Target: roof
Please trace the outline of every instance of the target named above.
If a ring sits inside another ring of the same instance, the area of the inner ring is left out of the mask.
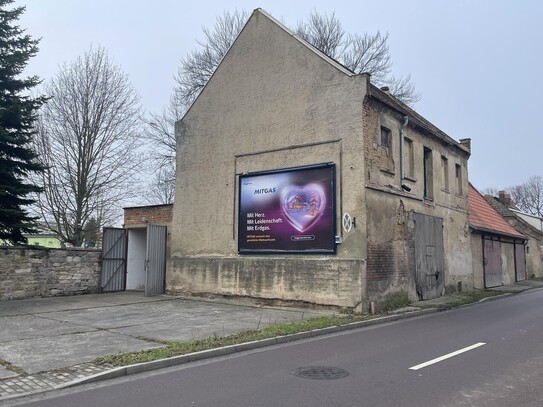
[[[434,135],[443,142],[448,145],[456,147],[465,154],[469,156],[470,154],[468,149],[442,131],[422,116],[393,96],[382,90],[370,83],[368,90],[369,96],[374,98],[400,113],[409,117],[409,123],[418,127]]]
[[[485,199],[470,183],[469,186],[468,197],[469,225],[475,230],[497,234],[515,238],[526,239],[526,237],[510,225]]]

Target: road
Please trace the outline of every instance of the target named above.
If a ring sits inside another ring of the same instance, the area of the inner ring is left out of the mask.
[[[280,406],[312,407],[383,406],[419,407],[424,406],[543,406],[543,290],[534,290],[523,294],[458,309],[299,342],[262,349],[175,368],[122,379],[18,401],[23,406],[131,406],[221,406],[275,407]],[[312,372],[322,380],[295,376],[298,368],[313,367]],[[336,380],[330,377],[340,373],[349,374]]]

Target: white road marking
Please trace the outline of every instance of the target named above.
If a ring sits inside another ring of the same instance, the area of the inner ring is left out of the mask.
[[[474,349],[484,345],[487,343],[480,342],[475,344],[456,351],[442,356],[423,363],[417,365],[409,368],[411,370],[417,370],[442,361],[455,356]]]

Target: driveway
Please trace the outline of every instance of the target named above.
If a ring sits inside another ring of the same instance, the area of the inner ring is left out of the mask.
[[[6,301],[0,303],[0,380],[22,373],[30,374],[64,368],[92,361],[96,357],[124,352],[148,349],[162,346],[162,341],[195,339],[216,335],[222,336],[242,331],[261,328],[267,325],[309,318],[332,313],[331,311],[293,308],[263,307],[164,295],[147,297],[138,292],[116,293]]]

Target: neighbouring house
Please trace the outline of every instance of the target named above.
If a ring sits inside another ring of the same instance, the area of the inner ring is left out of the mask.
[[[132,207],[124,208],[124,219],[123,228],[104,228],[103,237],[102,271],[101,288],[102,292],[111,292],[129,290],[143,291],[147,294],[160,294],[164,292],[166,262],[170,249],[170,233],[173,205],[169,204]]]
[[[485,196],[485,198],[489,203],[506,221],[527,238],[526,248],[526,272],[528,277],[543,277],[543,219],[536,216],[519,211],[515,206],[511,199],[510,195],[503,191],[499,191],[499,197]]]
[[[257,297],[368,309],[369,302],[381,300],[390,295],[406,294],[412,299],[427,299],[441,296],[446,286],[470,288],[474,285],[468,218],[468,159],[470,155],[470,139],[456,141],[373,82],[368,74],[355,74],[303,40],[261,9],[256,9],[187,114],[176,124],[177,150],[176,198],[173,212],[171,250],[166,277],[166,292]]]
[[[471,241],[474,287],[479,289],[499,286],[525,280],[527,276],[525,247],[528,239],[505,220],[470,183],[468,196],[469,206],[469,222],[471,230]]]

